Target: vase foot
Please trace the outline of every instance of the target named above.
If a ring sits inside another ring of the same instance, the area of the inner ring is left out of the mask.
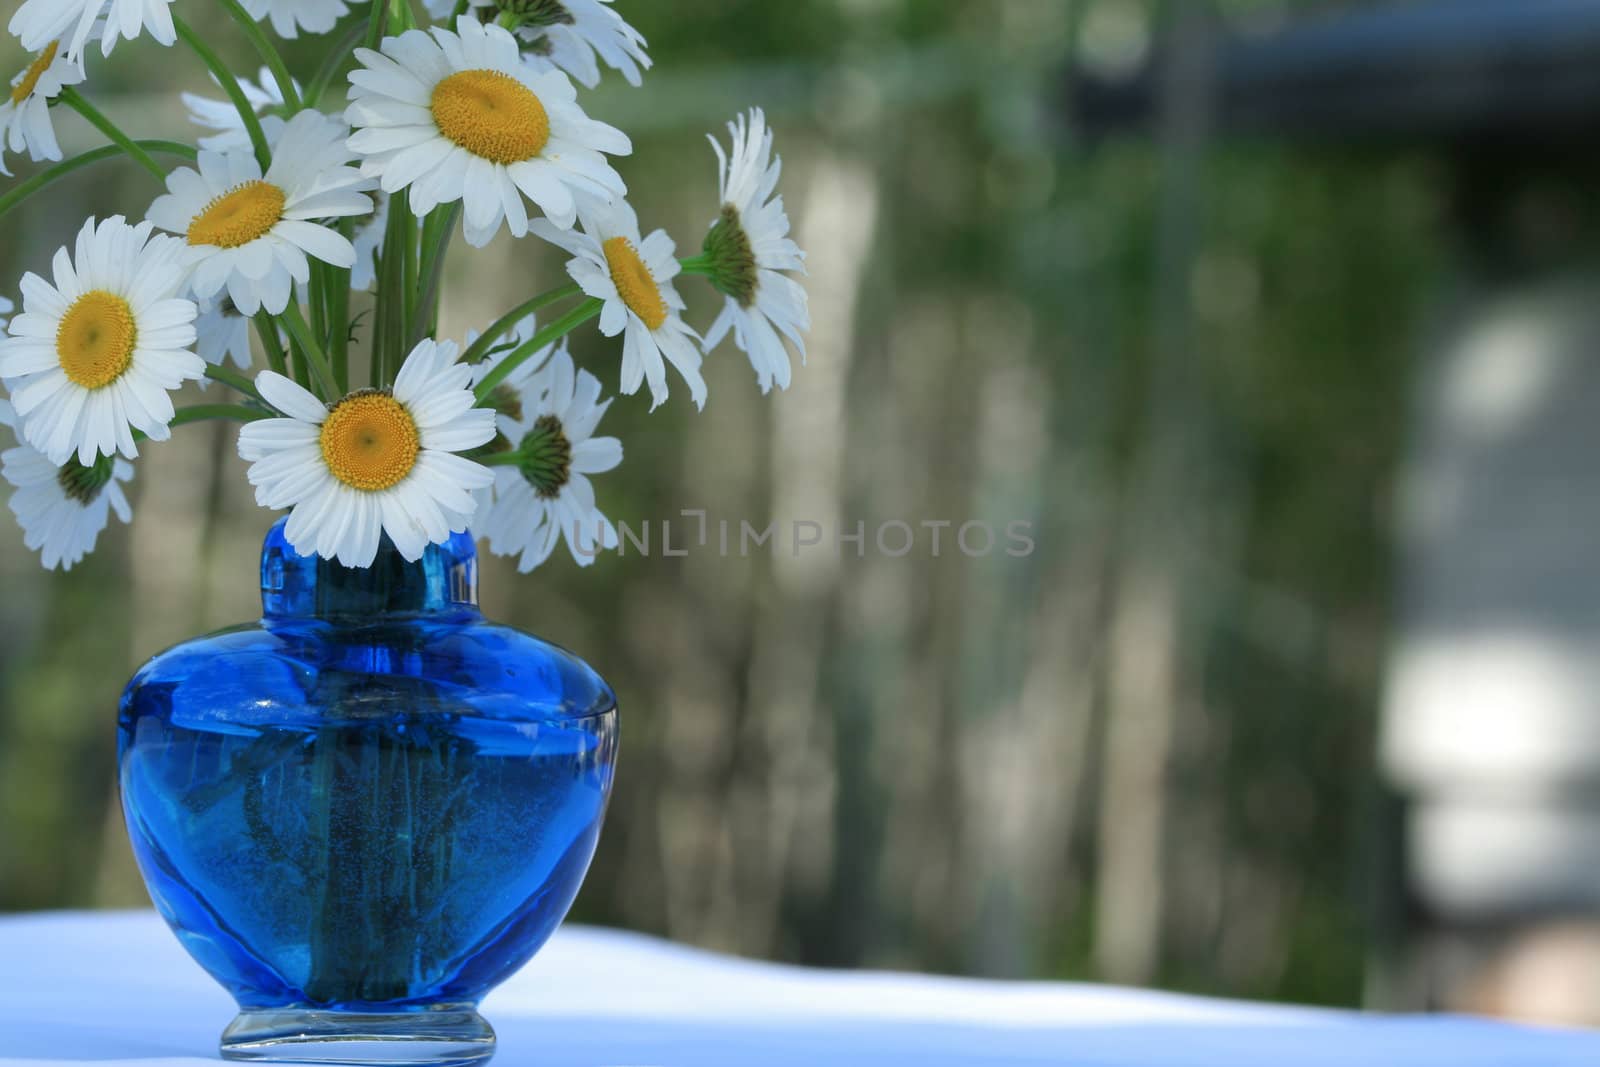
[[[430,1067],[469,1067],[487,1061],[495,1051],[496,1036],[489,1023],[469,1004],[407,1012],[367,1013],[294,1008],[242,1011],[223,1033],[219,1050],[224,1059],[253,1062],[334,1065],[426,1065]]]

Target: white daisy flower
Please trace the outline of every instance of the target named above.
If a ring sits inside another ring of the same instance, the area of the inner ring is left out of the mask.
[[[113,511],[124,524],[131,521],[131,508],[121,484],[131,480],[135,469],[124,459],[103,456],[87,467],[72,459],[59,467],[30,445],[21,444],[0,454],[0,475],[15,488],[8,505],[24,531],[24,543],[30,551],[39,551],[45,568],[69,570],[93,550]],[[10,404],[0,399],[0,424],[15,428],[15,416]]]
[[[524,47],[524,58],[537,69],[560,69],[587,88],[595,88],[601,79],[600,62],[617,71],[634,87],[642,85],[642,70],[651,68],[646,39],[611,7],[612,0],[471,0],[471,5],[486,22],[502,18],[521,19],[512,31]],[[447,18],[455,6],[454,0],[428,0],[428,8],[433,18]]]
[[[363,222],[354,233],[353,244],[356,255],[356,262],[352,272],[351,284],[354,291],[368,291],[376,284],[378,255],[386,237],[391,199],[387,195],[380,193],[375,195],[376,209],[371,218]]]
[[[611,401],[600,402],[601,383],[586,371],[575,373],[573,360],[563,345],[535,375],[518,376],[519,410],[500,414],[497,427],[523,458],[518,466],[496,466],[493,486],[479,493],[479,513],[472,523],[474,536],[487,540],[496,555],[519,556],[518,571],[528,573],[545,562],[563,537],[579,566],[590,566],[600,550],[616,549],[619,543],[615,527],[597,507],[589,476],[614,470],[623,459],[623,447],[617,438],[592,436]]]
[[[170,10],[171,0],[26,0],[10,19],[9,32],[20,39],[24,48],[34,52],[43,51],[51,41],[65,40],[64,54],[75,62],[81,58],[85,44],[95,30],[100,29],[102,55],[109,56],[119,37],[133,40],[146,29],[159,44],[170,46],[176,42],[176,33]],[[106,16],[102,28],[96,24],[102,15]]]
[[[569,228],[576,219],[576,195],[607,201],[624,196],[626,186],[602,154],[625,155],[632,151],[628,138],[615,128],[589,119],[576,103],[576,91],[567,76],[557,71],[537,73],[521,61],[516,42],[504,29],[463,16],[456,32],[413,30],[383,41],[382,54],[361,48],[355,53],[364,66],[350,74],[352,102],[345,115],[356,131],[349,145],[363,156],[362,173],[378,178],[387,194],[409,188],[411,207],[420,218],[441,204],[464,201],[464,234],[474,247],[486,245],[505,223],[517,238],[529,232],[524,195],[559,227]]]
[[[30,65],[13,78],[9,95],[0,99],[0,174],[11,175],[4,165],[4,150],[20,154],[25,150],[33,161],[60,160],[62,155],[49,114],[50,101],[59,96],[63,88],[81,83],[87,77],[78,65],[69,61],[61,51],[59,41],[50,41]]]
[[[59,95],[64,87],[80,83],[87,77],[80,67],[66,58],[61,52],[58,41],[50,41],[26,69],[13,78],[9,95],[0,99],[0,174],[11,175],[4,163],[5,150],[19,154],[26,152],[33,161],[58,161],[63,158],[49,113],[50,101]]]
[[[181,240],[151,235],[152,223],[130,226],[119,216],[98,223],[90,218],[78,236],[74,255],[61,248],[53,260],[54,285],[29,272],[21,281],[24,311],[9,322],[9,338],[0,344],[0,378],[7,379],[24,439],[59,466],[75,452],[80,463],[91,466],[99,455],[137,456],[134,429],[157,441],[168,439],[174,410],[169,392],[204,375],[205,362],[194,353],[196,304],[179,296],[187,273],[187,253]]]
[[[376,556],[381,534],[387,534],[407,561],[420,559],[426,547],[465,530],[476,506],[472,493],[493,483],[491,470],[454,454],[484,445],[495,436],[495,413],[474,407],[471,366],[457,362],[458,348],[451,342],[424,341],[407,357],[390,391],[361,390],[329,407],[294,382],[268,370],[255,379],[263,397],[287,417],[250,423],[241,430],[238,453],[251,464],[249,474],[259,505],[271,509],[293,508],[285,534],[298,553],[334,559],[349,567],[368,567]]]
[[[647,40],[611,7],[612,0],[549,0],[546,6],[559,11],[536,37],[530,33],[531,48],[527,54],[536,66],[547,63],[566,72],[586,88],[594,88],[601,81],[597,59],[623,76],[630,85],[638,88],[642,83],[642,70],[651,68],[652,62],[646,51]],[[536,32],[537,27],[525,27]]]
[[[302,111],[289,121],[265,177],[249,149],[199,153],[199,171],[184,167],[168,175],[168,193],[154,201],[147,216],[161,228],[183,235],[197,252],[191,283],[197,298],[210,299],[225,289],[237,309],[245,315],[282,313],[289,303],[294,285],[307,283],[310,273],[308,255],[343,269],[356,265],[355,247],[336,230],[310,221],[371,213],[372,201],[363,191],[372,184],[347,163],[354,157],[345,145],[347,130],[338,121],[314,111]]]
[[[269,18],[274,31],[278,36],[288,39],[296,38],[300,28],[313,35],[324,34],[331,31],[348,10],[349,0],[243,0],[244,9],[255,19]]]
[[[197,139],[198,148],[217,152],[254,149],[239,111],[231,100],[211,98],[184,91],[180,96],[192,123],[218,132]],[[269,147],[275,147],[287,123],[281,115],[264,113],[286,106],[281,91],[269,68],[261,67],[256,83],[247,78],[239,78],[239,85],[253,111],[258,117]]]
[[[599,328],[606,337],[625,336],[620,391],[631,396],[647,381],[652,397],[652,411],[669,397],[665,363],[673,365],[688,384],[694,404],[703,409],[707,391],[701,372],[702,355],[699,335],[680,318],[685,305],[671,281],[681,270],[673,240],[662,229],[641,240],[638,219],[626,201],[609,205],[584,207],[582,231],[562,231],[543,221],[534,224],[536,234],[575,255],[566,269],[587,295],[604,301]]]
[[[760,109],[729,123],[731,150],[727,155],[714,137],[710,139],[719,161],[721,212],[707,237],[704,250],[713,267],[711,282],[726,298],[724,309],[707,333],[704,345],[709,353],[732,331],[738,347],[748,355],[764,394],[774,385],[786,390],[791,382],[791,364],[785,338],[797,351],[803,364],[806,357],[804,334],[811,326],[806,290],[784,271],[805,274],[805,254],[792,239],[782,197],[773,195],[781,173],[781,160],[772,154],[773,136]]]
[[[253,362],[250,334],[250,319],[240,314],[229,298],[221,297],[202,304],[196,323],[197,339],[196,352],[208,365],[219,366],[230,361],[241,370],[248,370]]]

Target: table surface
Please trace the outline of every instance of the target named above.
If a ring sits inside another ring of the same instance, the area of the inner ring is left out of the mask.
[[[1572,1067],[1600,1065],[1600,1034],[1530,1029],[1449,1017],[1396,1017],[1236,1003],[1088,985],[993,982],[892,974],[825,972],[725,958],[626,933],[571,927],[561,930],[534,962],[488,998],[482,1008],[501,1036],[493,1067],[965,1067],[982,1064],[1090,1067]],[[153,912],[43,914],[0,918],[0,1066],[189,1067],[216,1063],[216,1038],[233,1013],[232,1000],[192,963]]]

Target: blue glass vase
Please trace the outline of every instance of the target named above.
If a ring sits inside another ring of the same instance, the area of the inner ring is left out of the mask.
[[[222,1036],[225,1058],[292,1062],[471,1064],[493,1055],[495,1034],[475,1008],[483,995],[527,962],[565,917],[592,858],[613,780],[618,740],[616,699],[607,684],[581,660],[543,641],[485,620],[477,609],[476,549],[463,534],[408,564],[386,538],[373,567],[357,570],[295,553],[280,522],[267,537],[262,558],[263,619],[177,646],[144,665],[125,690],[119,717],[119,777],[130,838],[153,901],[191,955],[236,997],[241,1012]]]

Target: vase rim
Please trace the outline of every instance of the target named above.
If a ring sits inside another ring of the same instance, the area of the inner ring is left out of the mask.
[[[418,560],[406,560],[387,534],[382,535],[374,563],[364,568],[349,568],[335,561],[301,554],[287,539],[287,519],[280,519],[265,536],[261,559],[261,586],[265,617],[372,619],[399,616],[478,613],[478,577],[476,544],[468,533],[456,533],[443,543],[429,544]]]

